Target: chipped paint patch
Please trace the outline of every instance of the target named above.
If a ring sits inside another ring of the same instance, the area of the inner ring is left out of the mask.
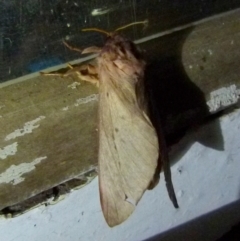
[[[225,107],[229,106],[238,102],[240,93],[240,89],[237,89],[236,85],[232,85],[230,86],[221,88],[210,93],[210,99],[207,103],[210,112],[214,112]]]
[[[5,148],[0,148],[0,159],[4,160],[5,159],[9,156],[11,155],[15,155],[17,151],[17,148],[18,144],[19,143],[15,142],[14,143],[4,147]]]
[[[98,101],[98,97],[99,95],[97,94],[93,94],[84,98],[81,98],[77,99],[75,104],[73,105],[78,106],[82,104],[85,104],[92,101]]]
[[[6,141],[17,138],[17,137],[22,136],[26,134],[32,133],[32,131],[40,126],[39,124],[35,124],[37,123],[43,119],[45,119],[45,116],[40,116],[34,120],[27,122],[24,124],[23,128],[19,129],[16,130],[5,137],[5,141]]]
[[[75,89],[78,87],[76,86],[82,85],[78,82],[73,82],[72,84],[68,85],[68,88]]]
[[[210,49],[208,49],[208,51],[209,55],[213,55],[213,51]]]
[[[11,183],[14,185],[16,185],[22,182],[25,178],[21,176],[23,175],[30,172],[36,168],[35,165],[39,164],[41,161],[47,158],[46,156],[42,157],[37,158],[31,162],[29,163],[24,163],[17,165],[12,165],[4,172],[0,174],[0,183]]]
[[[70,108],[67,106],[62,108],[63,111],[66,111]]]

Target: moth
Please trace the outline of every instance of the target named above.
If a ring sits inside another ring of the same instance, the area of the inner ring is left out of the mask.
[[[113,32],[108,32],[94,28],[90,29],[86,29],[83,31],[98,31],[107,35],[106,44],[101,48],[93,46],[82,50],[74,48],[64,42],[67,47],[82,53],[98,53],[97,61],[96,65],[85,65],[75,68],[69,65],[70,69],[65,75],[68,75],[74,72],[78,74],[81,79],[96,84],[99,88],[99,108],[98,112],[99,120],[98,126],[99,138],[98,165],[100,200],[103,214],[108,225],[111,227],[118,225],[125,221],[132,213],[146,190],[153,187],[158,182],[159,170],[159,146],[162,146],[159,142],[157,133],[148,116],[148,110],[144,98],[143,83],[146,64],[140,52],[134,43],[118,33],[121,30],[134,24],[144,23],[146,22],[137,22],[117,29]],[[176,201],[174,192],[172,189],[173,197]]]

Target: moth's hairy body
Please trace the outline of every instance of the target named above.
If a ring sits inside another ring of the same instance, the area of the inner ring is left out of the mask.
[[[145,62],[141,59],[140,55],[133,43],[116,34],[109,37],[98,58],[99,92],[99,180],[101,204],[105,218],[109,226],[114,226],[119,224],[129,217],[133,210],[145,191],[153,180],[157,166],[158,154],[158,141],[156,133],[151,123],[144,110],[139,106],[136,94],[136,86],[144,77]]]

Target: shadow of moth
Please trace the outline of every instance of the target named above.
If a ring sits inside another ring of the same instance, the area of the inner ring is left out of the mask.
[[[134,43],[117,33],[120,30],[134,24],[129,24],[110,33],[103,30],[95,29],[86,29],[82,31],[97,31],[107,34],[107,39],[105,44],[101,49],[95,46],[87,48],[82,51],[64,43],[69,48],[83,53],[98,53],[97,62],[97,66],[89,65],[83,65],[74,69],[70,64],[70,70],[63,75],[68,75],[74,72],[78,74],[81,79],[96,84],[99,88],[99,151],[98,155],[99,175],[99,185],[101,206],[107,224],[112,227],[122,223],[130,216],[144,193],[149,187],[154,185],[158,165],[159,153],[159,146],[157,134],[148,116],[142,96],[137,95],[137,87],[143,87],[144,73],[146,64]],[[143,22],[133,23],[138,24]]]

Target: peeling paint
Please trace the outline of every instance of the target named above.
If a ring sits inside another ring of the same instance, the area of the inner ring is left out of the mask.
[[[222,107],[226,107],[236,103],[238,102],[240,93],[240,89],[237,89],[236,85],[232,85],[230,86],[221,88],[210,93],[210,99],[207,103],[210,112],[214,112],[222,108]]]
[[[210,49],[208,49],[208,51],[209,55],[213,55],[213,51]]]
[[[16,130],[5,137],[5,141],[7,141],[13,139],[14,139],[20,136],[24,136],[26,134],[32,133],[32,131],[40,126],[39,124],[35,124],[38,122],[42,120],[43,119],[45,119],[45,116],[40,116],[34,120],[27,122],[24,124],[23,128],[19,129]]]
[[[66,111],[70,108],[67,106],[62,108],[63,111]]]
[[[68,88],[75,89],[76,89],[77,86],[82,85],[78,82],[73,82],[72,84],[68,85]]]
[[[78,106],[82,104],[85,104],[92,101],[98,101],[98,97],[99,95],[97,94],[93,94],[84,98],[81,98],[77,99],[75,104],[73,105]]]
[[[15,155],[17,151],[17,148],[18,144],[19,143],[15,142],[14,143],[4,147],[5,148],[0,148],[0,159],[4,160],[5,159],[9,156],[11,155]]]
[[[3,183],[11,183],[14,185],[16,185],[20,183],[25,180],[25,178],[21,176],[23,175],[30,172],[36,168],[35,165],[39,164],[41,161],[47,158],[46,156],[42,157],[39,157],[29,163],[22,163],[18,165],[12,165],[4,172],[0,174],[0,184]]]

